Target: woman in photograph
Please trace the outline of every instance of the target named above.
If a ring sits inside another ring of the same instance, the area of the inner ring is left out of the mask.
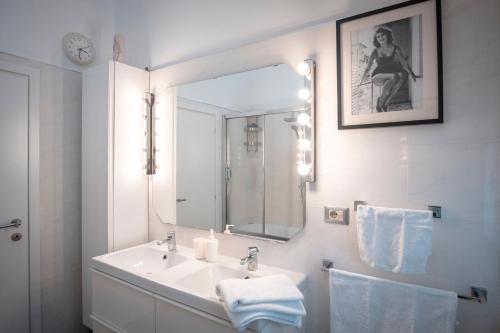
[[[380,96],[377,100],[377,104],[376,108],[378,112],[386,112],[391,102],[391,100],[408,78],[408,73],[415,82],[418,77],[414,73],[407,61],[399,46],[393,43],[392,30],[388,27],[379,27],[376,31],[373,40],[373,44],[375,48],[370,55],[367,66],[360,81],[360,85],[367,80],[371,68],[375,59],[377,66],[371,74],[371,79],[373,84],[382,87],[382,91]]]

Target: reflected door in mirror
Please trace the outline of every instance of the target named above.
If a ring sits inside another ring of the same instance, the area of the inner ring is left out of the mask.
[[[215,222],[215,162],[216,156],[215,141],[215,118],[213,114],[183,108],[179,106],[177,110],[177,163],[176,168],[177,178],[177,225],[206,229],[214,228]]]

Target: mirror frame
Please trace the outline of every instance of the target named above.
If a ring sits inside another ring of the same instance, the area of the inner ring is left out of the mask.
[[[309,96],[304,98],[304,109],[308,111],[309,119],[308,123],[301,124],[304,135],[303,139],[308,140],[310,145],[308,149],[303,150],[303,155],[298,157],[297,165],[307,165],[307,172],[303,174],[304,182],[314,183],[316,179],[316,89],[316,62],[312,59],[306,59],[296,67],[296,72],[304,77],[304,88],[309,91]],[[221,149],[221,158],[223,167],[218,171],[222,174],[221,209],[221,223],[216,225],[221,227],[220,232],[224,231],[227,224],[227,207],[226,198],[227,192],[225,172],[225,164],[227,151],[226,132],[226,121],[223,121],[221,125],[222,134]],[[251,233],[247,234],[235,232],[234,234],[244,236],[270,240],[287,241],[291,239],[303,229],[306,223],[306,204],[304,203],[302,228],[290,238],[286,238],[278,236]],[[203,79],[199,81],[193,81],[184,83],[174,86],[169,86],[168,89],[175,89],[182,85],[228,76],[283,64],[287,63],[276,63],[226,74]],[[154,183],[154,178],[150,180]],[[305,190],[307,193],[307,186]],[[174,208],[176,206],[174,201]]]

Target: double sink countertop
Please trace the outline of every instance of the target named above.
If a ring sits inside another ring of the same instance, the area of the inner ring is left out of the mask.
[[[107,274],[165,298],[175,301],[226,320],[229,320],[215,292],[215,286],[220,280],[232,278],[253,278],[277,274],[286,274],[305,295],[306,288],[306,276],[302,273],[295,272],[260,264],[256,272],[248,272],[246,266],[240,265],[240,260],[229,256],[218,255],[216,262],[208,262],[204,260],[194,259],[194,253],[192,248],[177,245],[177,250],[169,252],[166,244],[158,246],[155,241],[148,243],[114,252],[92,258],[92,269]]]

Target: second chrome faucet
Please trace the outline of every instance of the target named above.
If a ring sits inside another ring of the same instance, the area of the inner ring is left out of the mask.
[[[176,251],[176,238],[175,231],[169,231],[168,233],[167,231],[167,236],[165,239],[157,241],[157,245],[161,245],[167,243],[168,247],[168,251]]]
[[[252,247],[248,247],[248,253],[246,257],[242,258],[241,259],[240,264],[243,265],[247,264],[248,271],[254,271],[258,270],[258,255],[259,251],[258,247],[254,246],[250,246]]]

